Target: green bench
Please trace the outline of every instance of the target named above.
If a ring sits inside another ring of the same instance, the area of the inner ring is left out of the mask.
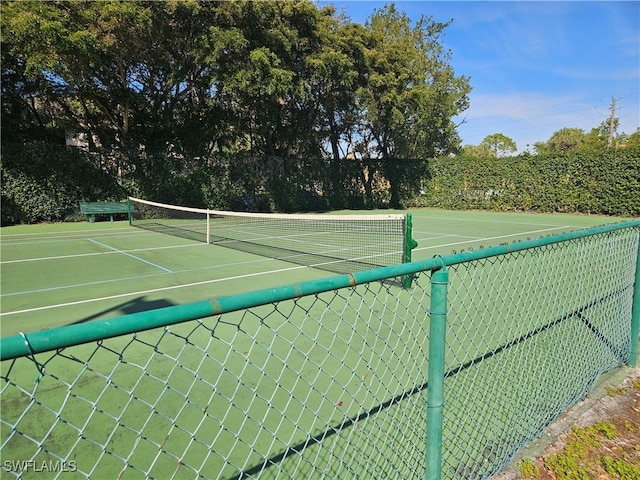
[[[113,222],[113,214],[127,214],[130,216],[133,211],[130,211],[129,203],[127,201],[123,202],[111,201],[107,201],[103,202],[80,202],[80,210],[82,214],[86,215],[89,222],[93,222],[96,215],[110,215],[110,221]]]

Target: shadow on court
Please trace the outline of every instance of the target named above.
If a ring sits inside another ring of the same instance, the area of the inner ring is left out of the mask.
[[[175,305],[175,304],[164,299],[152,300],[147,300],[145,296],[141,296],[132,300],[128,301],[79,320],[69,323],[72,324],[78,324],[108,317],[126,315]]]

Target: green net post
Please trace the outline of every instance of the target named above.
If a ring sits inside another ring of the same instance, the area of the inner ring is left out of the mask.
[[[418,246],[417,242],[413,238],[413,234],[412,215],[407,213],[406,218],[404,252],[404,263],[410,263],[412,260],[412,250]],[[407,289],[411,287],[413,275],[408,275],[404,277],[403,283],[403,287]]]
[[[440,480],[441,476],[442,456],[442,437],[444,398],[445,335],[446,325],[448,273],[444,267],[432,273],[431,282],[431,304],[428,371],[427,412],[426,480]]]
[[[637,367],[638,355],[638,346],[640,334],[640,240],[638,243],[638,252],[636,258],[635,285],[634,290],[632,310],[632,314],[630,347],[628,360],[628,364],[633,367]]]

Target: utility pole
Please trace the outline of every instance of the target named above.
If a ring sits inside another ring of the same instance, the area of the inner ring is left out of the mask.
[[[608,148],[612,148],[614,136],[615,130],[615,120],[616,98],[612,97],[611,105],[610,110],[611,108],[611,113],[609,121]]]

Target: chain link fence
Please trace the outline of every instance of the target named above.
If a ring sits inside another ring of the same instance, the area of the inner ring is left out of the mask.
[[[436,478],[481,480],[499,471],[517,451],[573,403],[587,394],[600,374],[635,359],[639,321],[637,268],[640,221],[460,254],[205,302],[211,309],[183,306],[1,339],[1,456],[4,475],[25,478],[300,479]],[[443,378],[429,378],[430,365],[439,347],[431,333],[434,271],[448,272]],[[442,405],[428,405],[428,391],[440,384],[445,388]],[[404,289],[388,279],[413,275],[412,288]],[[427,438],[442,444],[433,446],[441,458],[428,458]],[[429,407],[442,407],[442,418],[428,416]]]
[[[498,472],[518,450],[570,406],[585,396],[602,373],[627,362],[631,343],[632,304],[637,257],[637,232],[613,232],[601,236],[551,244],[537,248],[460,264],[449,268],[450,285],[445,374],[445,401],[443,477],[455,479],[485,478]]]

